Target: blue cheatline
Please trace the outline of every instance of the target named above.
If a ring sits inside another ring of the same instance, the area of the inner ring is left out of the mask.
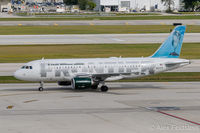
[[[166,40],[160,47],[151,57],[154,58],[179,58],[182,46],[184,35],[186,28],[186,26],[178,26],[174,28],[174,29],[170,35]]]

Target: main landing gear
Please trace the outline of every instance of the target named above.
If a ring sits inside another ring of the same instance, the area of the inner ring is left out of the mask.
[[[100,84],[102,84],[101,88],[99,89],[103,92],[107,92],[109,88],[106,86],[104,81],[100,82]]]
[[[91,89],[96,90],[98,88],[98,84],[94,85],[93,86],[92,84]]]
[[[107,92],[109,88],[106,86],[104,82],[103,82],[99,84],[102,84],[101,88],[99,89],[103,92]],[[97,84],[95,84],[91,86],[91,89],[95,90],[99,88],[98,87],[99,83]]]
[[[41,81],[40,84],[40,88],[39,86],[38,91],[43,91],[44,90],[43,85],[45,83]]]

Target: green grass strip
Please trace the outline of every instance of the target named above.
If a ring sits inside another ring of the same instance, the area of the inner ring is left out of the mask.
[[[0,35],[29,35],[48,34],[126,34],[145,33],[170,33],[174,26],[168,25],[85,25],[59,26],[55,26],[51,25],[53,26],[0,26]],[[198,25],[189,25],[188,24],[186,33],[200,33],[200,26]]]
[[[97,16],[97,17],[92,16],[88,16],[72,17],[41,17],[30,17],[14,18],[0,18],[0,21],[57,21],[74,20],[164,20],[173,19],[171,20],[178,19],[200,19],[200,16],[198,15],[196,16],[195,14],[194,16],[190,15],[181,15],[165,16],[157,16],[159,15],[151,16],[138,16],[132,15],[134,16],[107,16],[101,17]]]
[[[159,48],[160,44],[100,44],[102,45],[96,44],[79,44],[81,45],[75,44],[71,44],[73,45],[26,45],[0,46],[0,63],[15,63],[26,62],[43,58],[47,59],[66,58],[93,58],[116,57],[147,57],[151,55]],[[181,54],[181,58],[190,59],[200,59],[200,44],[198,43],[184,43],[183,46]]]
[[[122,80],[120,81],[123,82],[185,82],[200,81],[200,72],[165,72],[167,73],[163,73],[155,75],[144,77],[136,79]]]

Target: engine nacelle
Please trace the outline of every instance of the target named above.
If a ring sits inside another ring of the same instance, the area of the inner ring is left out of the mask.
[[[81,78],[80,77],[72,79],[72,88],[75,89],[82,89],[91,88],[93,84],[93,82],[91,78]]]
[[[70,86],[71,85],[71,81],[58,81],[58,85],[61,86]]]

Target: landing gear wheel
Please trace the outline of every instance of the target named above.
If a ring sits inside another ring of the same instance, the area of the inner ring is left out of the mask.
[[[107,92],[108,91],[108,87],[106,86],[102,86],[101,89],[102,92]]]
[[[38,91],[43,91],[44,90],[43,86],[44,82],[42,80],[40,83],[40,88],[39,86]]]
[[[92,84],[91,89],[96,90],[98,87],[98,85],[93,85]]]
[[[39,87],[38,90],[39,91],[43,91],[45,89],[43,87]]]

